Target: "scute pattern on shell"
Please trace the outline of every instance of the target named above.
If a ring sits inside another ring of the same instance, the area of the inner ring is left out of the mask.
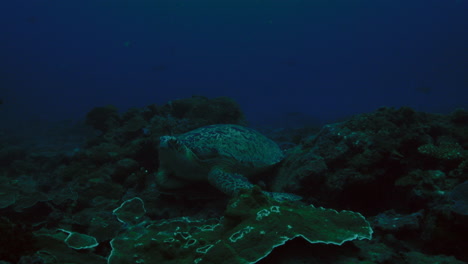
[[[269,166],[277,163],[283,159],[283,153],[276,143],[254,130],[249,128],[236,125],[211,125],[191,131],[177,137],[180,142],[184,144],[192,150],[201,160],[214,159],[229,159],[234,162],[236,162],[253,167],[260,167]]]

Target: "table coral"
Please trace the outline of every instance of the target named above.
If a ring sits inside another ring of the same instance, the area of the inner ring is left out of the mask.
[[[156,222],[142,223],[133,226],[112,240],[111,244],[113,249],[108,259],[108,264],[132,263],[193,263],[197,264],[232,263],[255,263],[266,256],[275,248],[297,237],[301,237],[311,243],[319,243],[340,245],[347,241],[358,239],[370,239],[372,235],[372,230],[369,224],[361,214],[348,211],[338,211],[297,203],[276,201],[263,194],[259,188],[246,191],[230,201],[222,219],[195,220],[186,217]]]

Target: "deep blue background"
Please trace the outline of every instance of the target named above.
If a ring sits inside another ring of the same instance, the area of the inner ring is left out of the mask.
[[[362,0],[227,0],[13,0],[0,3],[0,97],[5,102],[0,107],[0,115],[3,125],[21,120],[38,119],[56,120],[82,118],[92,107],[113,104],[123,110],[195,95],[232,97],[239,102],[250,120],[257,121],[281,113],[300,112],[325,121],[374,110],[381,106],[410,106],[422,111],[447,112],[468,105],[468,2],[463,0]]]

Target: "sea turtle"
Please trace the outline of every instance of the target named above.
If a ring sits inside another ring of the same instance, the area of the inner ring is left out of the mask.
[[[253,129],[237,125],[227,124],[217,124],[199,128],[177,136],[160,136],[159,155],[160,166],[156,177],[157,184],[164,189],[180,188],[191,182],[207,181],[221,191],[231,196],[236,195],[242,189],[255,187],[247,178],[265,170],[280,162],[285,157],[277,144]],[[264,192],[278,200],[299,200],[298,196],[290,194]]]

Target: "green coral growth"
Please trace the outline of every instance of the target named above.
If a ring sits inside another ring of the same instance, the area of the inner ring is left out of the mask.
[[[99,245],[99,243],[97,242],[96,238],[93,237],[88,235],[70,231],[64,229],[60,229],[58,230],[68,234],[64,241],[70,248],[77,249],[86,249],[93,248]]]
[[[126,201],[119,207],[114,210],[113,213],[117,218],[120,222],[130,224],[135,224],[139,223],[146,212],[143,201],[139,198],[135,197]]]
[[[297,237],[301,237],[311,243],[320,243],[340,245],[347,241],[358,239],[371,239],[372,230],[369,224],[361,214],[348,211],[337,212],[331,209],[320,208],[289,202],[278,202],[263,194],[257,187],[241,194],[231,200],[222,219],[196,220],[188,218],[180,218],[157,222],[139,224],[132,227],[111,241],[112,251],[108,260],[108,264],[137,263],[193,263],[198,264],[233,263],[255,263],[269,254],[274,248],[282,245],[288,241]]]
[[[462,159],[464,156],[463,152],[465,151],[463,149],[458,143],[454,142],[444,142],[438,145],[428,144],[426,144],[419,147],[418,146],[418,151],[422,154],[424,154],[431,157],[442,160],[453,160]]]

